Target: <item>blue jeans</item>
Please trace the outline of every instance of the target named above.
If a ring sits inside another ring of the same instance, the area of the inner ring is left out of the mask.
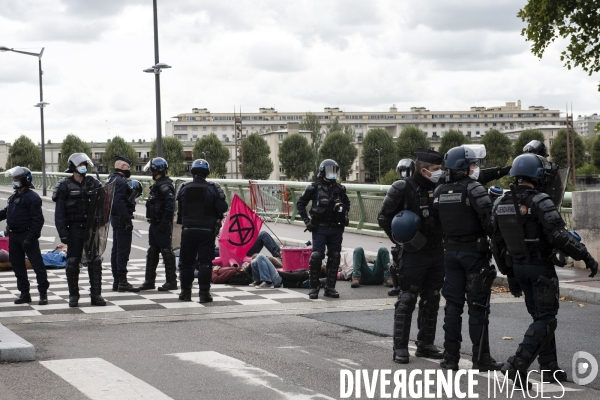
[[[247,254],[247,256],[251,256],[260,253],[264,246],[272,255],[281,254],[281,250],[269,233],[265,231],[260,231],[256,241],[250,249]]]
[[[261,281],[265,281],[272,282],[275,287],[281,287],[282,279],[274,266],[268,259],[265,255],[259,254],[251,263],[253,280],[256,282]]]

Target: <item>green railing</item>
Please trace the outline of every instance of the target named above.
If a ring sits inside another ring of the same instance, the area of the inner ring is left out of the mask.
[[[346,230],[353,232],[376,236],[385,236],[377,224],[377,215],[382,205],[383,197],[390,186],[386,185],[362,184],[345,184],[352,205],[349,216],[351,225]],[[306,187],[311,182],[277,181],[256,181],[261,185],[277,185],[284,184],[289,192],[290,215],[288,222],[293,224],[304,225],[297,213],[295,203]],[[249,180],[224,179],[215,179],[211,181],[218,182],[222,187],[230,203],[234,194],[238,194],[243,200],[249,203],[250,199]],[[48,191],[50,192],[59,180],[72,174],[62,173],[46,173]],[[147,198],[152,180],[150,176],[132,176],[131,178],[141,181],[144,191],[142,197],[143,201]],[[568,226],[570,226],[572,208],[562,207],[561,212]],[[33,172],[33,183],[36,188],[41,188],[41,172]],[[0,185],[11,185],[11,179],[0,173]],[[572,199],[571,192],[565,192],[564,203],[570,206]],[[100,180],[104,183],[109,175],[101,173]],[[172,178],[174,180],[179,179],[191,182],[192,178]]]

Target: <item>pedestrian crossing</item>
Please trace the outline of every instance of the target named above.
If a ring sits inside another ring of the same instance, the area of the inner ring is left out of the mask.
[[[64,269],[47,269],[49,284],[48,296],[49,304],[41,306],[37,304],[39,299],[36,289],[37,284],[34,271],[27,270],[31,286],[32,303],[16,305],[13,301],[20,295],[13,271],[0,272],[0,318],[13,317],[33,317],[41,315],[115,313],[127,311],[176,309],[197,309],[232,305],[253,306],[320,301],[324,299],[308,300],[307,290],[295,290],[283,288],[259,289],[252,286],[232,286],[221,284],[211,284],[212,303],[198,303],[198,287],[196,281],[193,287],[194,296],[191,303],[178,300],[179,290],[160,292],[155,289],[136,293],[112,291],[113,278],[110,269],[103,269],[102,294],[108,304],[103,307],[91,306],[89,295],[89,281],[86,268],[82,268],[79,278],[80,296],[79,307],[68,307],[69,292]],[[134,287],[143,284],[145,273],[145,264],[140,260],[132,260],[128,267],[128,280]],[[159,265],[156,283],[157,288],[167,280]],[[105,263],[104,268],[110,268],[109,264]]]
[[[324,400],[333,398],[287,381],[275,374],[224,354],[214,351],[200,351],[163,355],[168,358],[172,369],[196,367],[198,371],[198,379],[190,384],[190,388],[195,392],[197,387],[202,385],[202,378],[215,377],[222,382],[213,382],[220,386],[228,382],[230,387],[234,387],[240,398],[245,398],[245,394],[253,392],[261,395],[256,397],[268,399],[311,400]],[[147,382],[114,364],[101,358],[80,358],[39,361],[43,366],[75,388],[92,400],[118,399],[123,400],[135,399],[166,400],[174,398],[168,395],[158,388],[162,382]],[[212,398],[222,398],[223,393],[213,392]],[[164,378],[168,380],[176,377],[165,374]]]

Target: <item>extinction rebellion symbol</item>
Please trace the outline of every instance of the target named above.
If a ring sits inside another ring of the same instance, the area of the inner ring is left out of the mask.
[[[230,222],[229,230],[230,236],[229,234],[228,242],[235,246],[243,246],[247,244],[251,241],[254,236],[255,230],[255,226],[252,220],[247,216],[243,214],[236,214],[231,217]]]

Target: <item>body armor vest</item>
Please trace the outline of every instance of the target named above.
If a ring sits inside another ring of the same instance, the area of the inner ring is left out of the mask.
[[[206,202],[209,183],[199,183],[193,182],[185,185],[185,190],[182,205],[183,210],[182,215],[182,222],[184,227],[191,226],[199,226],[214,227],[217,217],[216,211],[213,205]]]
[[[424,236],[429,237],[442,234],[440,225],[436,228],[435,219],[433,213],[434,188],[426,188],[421,186],[411,178],[407,178],[405,181],[412,190],[408,191],[405,196],[404,208],[403,209],[412,211],[419,216],[422,222],[420,231]]]
[[[81,185],[75,181],[71,176],[64,181],[67,187],[66,207],[66,216],[68,221],[86,222],[91,196],[94,190],[94,182],[93,178],[84,177],[84,179]]]
[[[163,216],[165,200],[161,194],[161,185],[168,185],[172,181],[169,179],[161,179],[150,187],[150,192],[148,200],[146,202],[146,218],[150,220],[157,221],[161,220]]]
[[[443,231],[445,236],[455,238],[462,237],[468,241],[475,241],[477,237],[486,236],[486,234],[482,227],[478,214],[472,206],[471,206],[466,182],[457,181],[443,185],[440,189],[439,202],[439,216],[442,223]]]
[[[317,199],[313,203],[310,213],[311,217],[316,219],[317,223],[334,224],[338,224],[343,225],[345,222],[345,213],[343,207],[341,192],[341,187],[337,184],[333,184],[328,187],[323,185],[321,182],[314,182],[312,185],[316,188],[317,194]]]

